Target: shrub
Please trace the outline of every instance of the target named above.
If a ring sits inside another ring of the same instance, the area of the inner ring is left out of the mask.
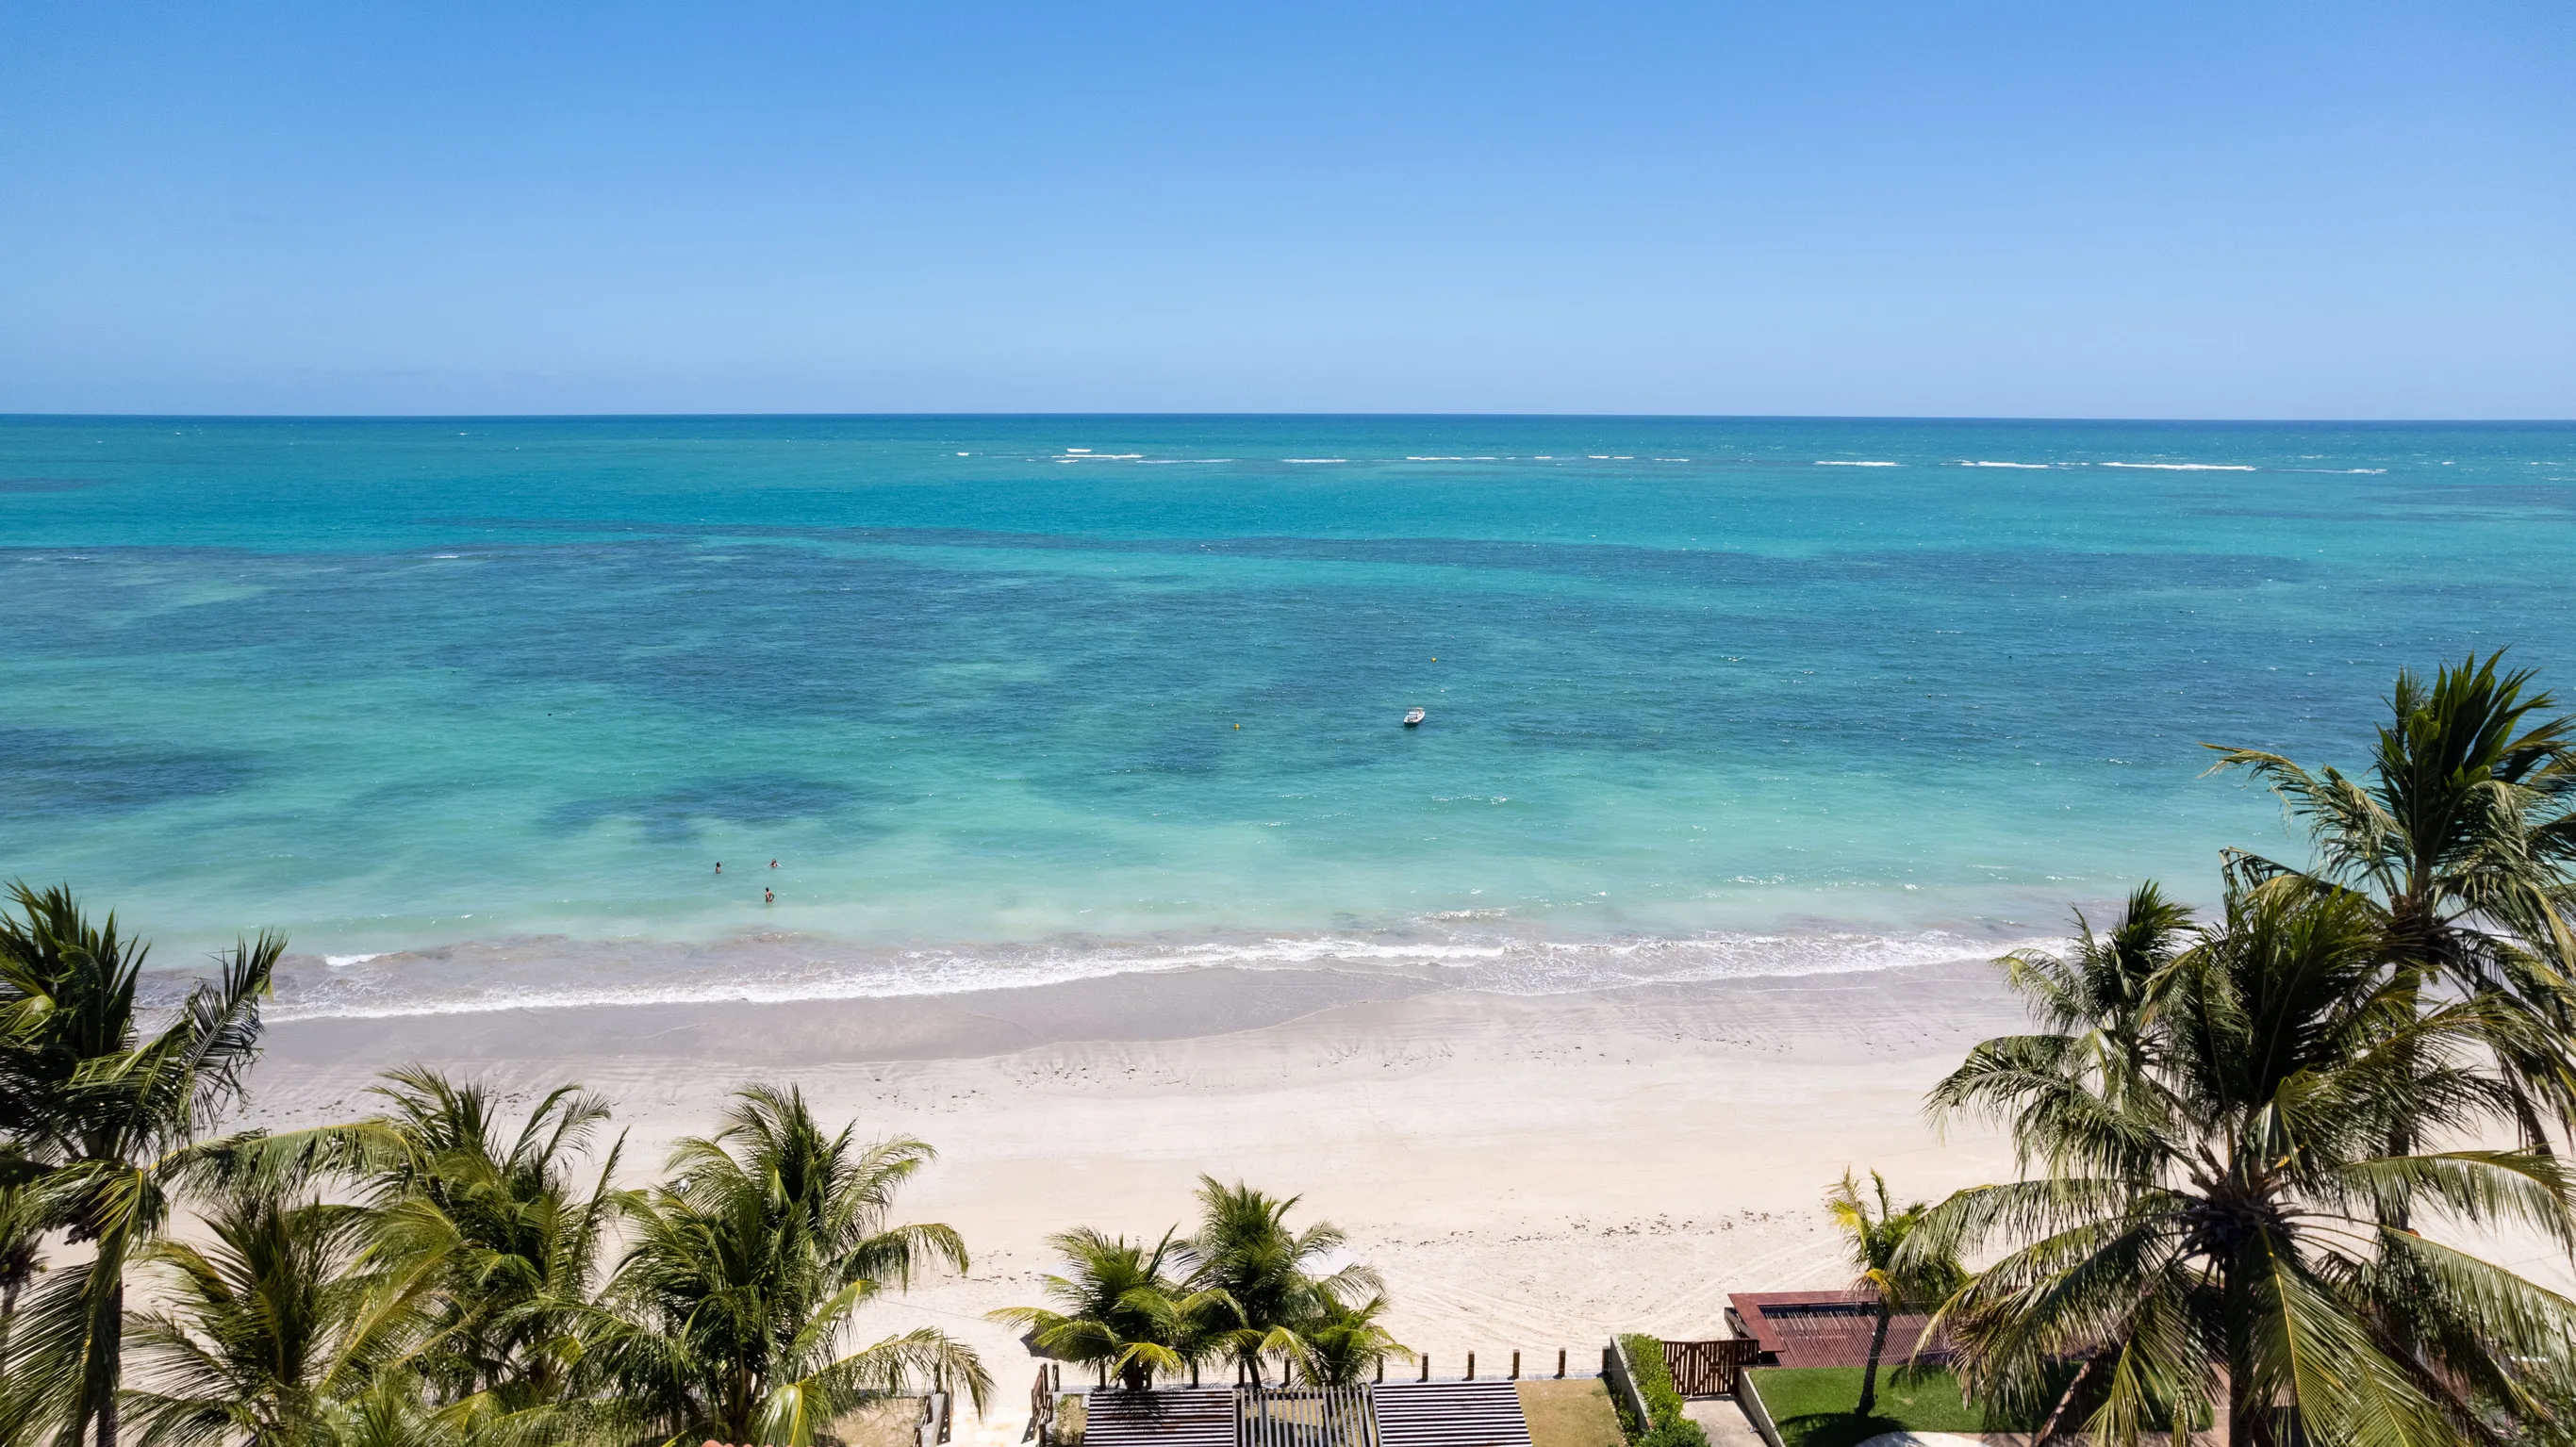
[[[1639,1439],[1636,1447],[1709,1447],[1709,1441],[1701,1425],[1685,1417],[1675,1416],[1660,1421]]]
[[[1684,1416],[1684,1400],[1673,1385],[1660,1338],[1641,1334],[1623,1334],[1619,1340],[1639,1392],[1645,1402],[1651,1420],[1639,1431],[1630,1426],[1635,1447],[1709,1447],[1704,1429]],[[1628,1425],[1625,1404],[1620,1402],[1623,1425]]]

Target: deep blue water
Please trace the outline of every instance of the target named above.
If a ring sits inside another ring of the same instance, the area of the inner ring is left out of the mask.
[[[171,966],[242,928],[281,926],[307,956],[289,1007],[398,1009],[513,998],[882,992],[1228,959],[1442,962],[1503,985],[1888,962],[1991,951],[2152,874],[2206,899],[2222,843],[2295,850],[2269,798],[2204,772],[2203,739],[2352,761],[2396,669],[2499,646],[2576,691],[2576,425],[2200,424],[1677,419],[948,417],[355,421],[0,418],[0,874],[71,882],[158,939]]]

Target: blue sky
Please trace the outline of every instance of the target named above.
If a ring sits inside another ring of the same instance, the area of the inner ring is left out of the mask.
[[[2532,3],[1284,5],[0,4],[0,411],[475,412],[1067,410],[1464,411],[2277,417],[2569,417],[2576,395],[2576,5]]]

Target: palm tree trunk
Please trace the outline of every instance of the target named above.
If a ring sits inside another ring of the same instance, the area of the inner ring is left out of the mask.
[[[749,1422],[753,1399],[754,1383],[749,1369],[736,1368],[727,1384],[726,1421],[728,1442],[750,1442]]]
[[[1892,1316],[1892,1305],[1882,1297],[1878,1305],[1873,1334],[1856,1415],[1867,1417],[1875,1407],[1876,1379]]]
[[[94,1381],[103,1377],[103,1388],[97,1400],[96,1447],[117,1447],[119,1422],[117,1397],[121,1382],[121,1341],[124,1292],[121,1273],[111,1290],[105,1322],[98,1324],[94,1348],[99,1348],[90,1375]]]
[[[2273,1447],[2273,1423],[2269,1401],[2258,1400],[2253,1367],[2252,1302],[2241,1280],[2250,1268],[2242,1259],[2229,1263],[2222,1273],[2221,1298],[2226,1347],[2227,1437],[2229,1447]]]

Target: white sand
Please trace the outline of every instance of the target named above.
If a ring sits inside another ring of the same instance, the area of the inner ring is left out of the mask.
[[[1583,1369],[1615,1328],[1682,1336],[1720,1334],[1726,1292],[1839,1283],[1846,1275],[1817,1201],[1846,1165],[1884,1170],[1902,1194],[1926,1197],[2007,1172],[2008,1154],[1982,1127],[1937,1144],[1918,1109],[1923,1090],[1980,1038],[2022,1027],[2020,1014],[1982,966],[1730,981],[1533,999],[1451,991],[1422,974],[1210,970],[928,999],[579,1009],[278,1024],[256,1078],[255,1119],[280,1127],[360,1114],[376,1070],[416,1060],[527,1092],[575,1079],[618,1100],[634,1178],[656,1168],[673,1137],[708,1128],[729,1086],[753,1077],[801,1084],[826,1121],[859,1120],[862,1134],[915,1133],[942,1153],[901,1203],[904,1217],[956,1224],[976,1255],[972,1275],[923,1285],[862,1319],[874,1331],[932,1322],[977,1345],[1001,1389],[990,1429],[1014,1428],[1032,1369],[1019,1344],[980,1314],[1036,1299],[1046,1233],[1079,1223],[1144,1235],[1185,1220],[1200,1171],[1306,1197],[1299,1219],[1331,1218],[1389,1279],[1393,1331],[1453,1376],[1471,1349],[1485,1375],[1522,1350],[1527,1371],[1552,1371],[1560,1347]]]

